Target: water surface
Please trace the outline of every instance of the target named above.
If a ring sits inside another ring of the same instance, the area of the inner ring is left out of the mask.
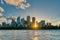
[[[60,40],[60,30],[0,30],[0,40]]]

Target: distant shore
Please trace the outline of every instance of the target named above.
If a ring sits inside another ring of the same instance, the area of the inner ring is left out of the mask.
[[[42,27],[35,29],[27,27],[0,27],[0,30],[60,30],[60,28],[54,27],[53,29],[53,27],[51,28],[47,27],[49,28],[44,27],[40,28]]]

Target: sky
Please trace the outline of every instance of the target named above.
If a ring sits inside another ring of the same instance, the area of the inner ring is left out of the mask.
[[[32,17],[36,17],[37,22],[38,21],[42,20],[46,20],[46,22],[52,22],[54,24],[59,24],[60,22],[60,0],[0,0],[0,7],[4,9],[3,15],[7,17],[14,16],[20,16],[22,18],[26,18],[27,15],[28,17],[28,15]]]

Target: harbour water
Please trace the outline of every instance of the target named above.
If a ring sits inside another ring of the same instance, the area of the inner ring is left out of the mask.
[[[0,40],[60,40],[60,30],[0,30]]]

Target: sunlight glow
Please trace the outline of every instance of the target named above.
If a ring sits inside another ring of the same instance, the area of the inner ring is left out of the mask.
[[[33,25],[33,29],[38,29],[38,24],[36,23],[34,24]]]
[[[37,28],[39,26],[35,23],[34,27]]]

